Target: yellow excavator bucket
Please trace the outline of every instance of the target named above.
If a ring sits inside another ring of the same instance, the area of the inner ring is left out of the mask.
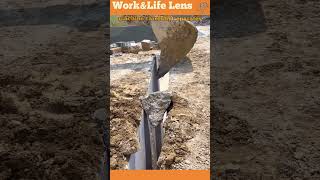
[[[152,29],[158,41],[161,51],[160,55],[160,59],[158,63],[158,70],[157,74],[158,78],[164,76],[171,68],[182,60],[192,48],[197,40],[198,32],[197,28],[194,25],[187,21],[151,21]]]

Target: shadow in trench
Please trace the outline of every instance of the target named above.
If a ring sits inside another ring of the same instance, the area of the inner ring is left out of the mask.
[[[151,61],[149,61],[145,62],[131,63],[117,64],[111,65],[110,69],[113,70],[129,69],[132,70],[136,71],[140,71],[144,69],[149,69],[151,64]]]
[[[173,74],[180,74],[189,73],[193,71],[193,68],[192,63],[189,57],[185,57],[183,60],[173,67],[172,71],[170,72]]]
[[[261,32],[265,32],[267,28],[264,15],[263,10],[259,2],[261,0],[216,0],[214,4],[214,8],[212,8],[213,30],[213,38],[220,38],[241,37],[256,34]]]
[[[107,23],[107,19],[106,15],[107,7],[105,4],[97,3],[85,5],[72,5],[68,4],[64,5],[58,5],[41,8],[17,9],[9,10],[0,9],[0,27],[13,26],[34,25],[38,25],[59,24],[74,27],[81,31],[94,31],[98,28],[103,24]]]
[[[151,65],[151,61],[146,61],[148,62],[127,63],[119,64],[115,64],[111,65],[110,69],[113,70],[117,70],[128,69],[136,71],[149,70]],[[190,58],[186,57],[183,60],[173,67],[171,71],[169,71],[173,74],[178,74],[189,73],[193,71],[193,67]]]

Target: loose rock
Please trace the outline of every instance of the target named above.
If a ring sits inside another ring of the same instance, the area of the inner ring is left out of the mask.
[[[152,44],[151,46],[151,41],[149,40],[143,40],[142,42],[141,40],[141,45],[143,50],[146,51],[147,51],[151,50]]]
[[[122,52],[122,48],[120,47],[115,47],[117,48],[111,48],[110,50],[112,55],[113,54],[117,54]]]
[[[164,114],[168,108],[171,102],[171,93],[166,91],[162,91],[164,92],[155,92],[150,94],[145,97],[140,97],[140,98],[143,108],[144,109],[148,116],[148,120],[150,121],[153,126],[156,126],[160,124],[160,123],[163,119]]]

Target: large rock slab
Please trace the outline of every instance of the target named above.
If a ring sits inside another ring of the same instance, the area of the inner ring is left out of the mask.
[[[164,114],[170,106],[171,102],[172,93],[167,91],[159,91],[150,94],[144,97],[140,97],[141,103],[144,110],[148,116],[148,119],[152,126],[156,127],[157,126],[162,122],[164,115]]]

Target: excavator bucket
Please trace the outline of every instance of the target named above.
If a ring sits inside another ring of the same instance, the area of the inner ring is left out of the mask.
[[[157,77],[160,78],[166,74],[169,70],[183,59],[192,48],[197,39],[198,32],[195,26],[190,23],[191,22],[185,21],[152,21],[151,23],[152,29],[158,41],[161,51],[160,55],[160,59],[158,65]]]

